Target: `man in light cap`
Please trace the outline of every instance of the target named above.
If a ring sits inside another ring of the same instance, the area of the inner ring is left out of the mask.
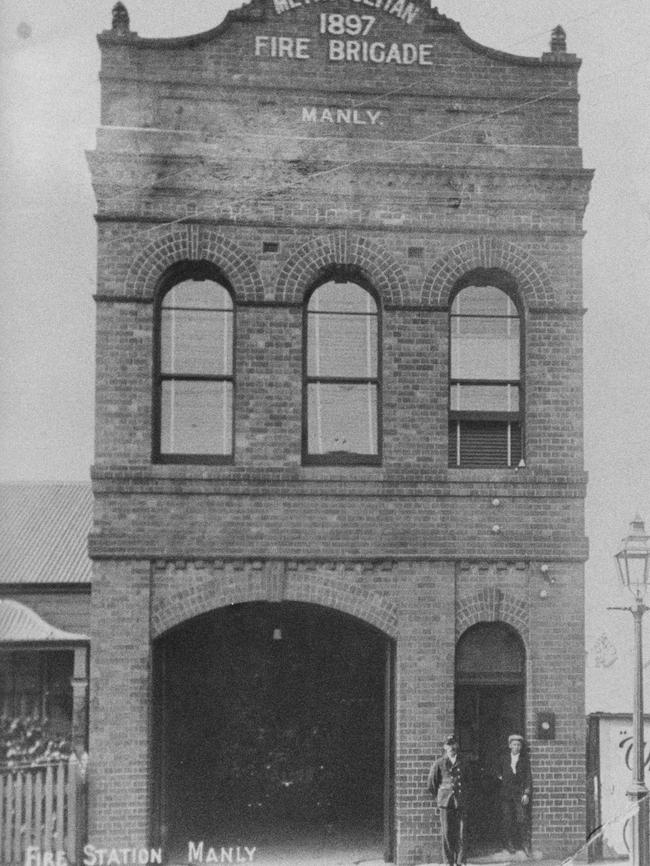
[[[434,762],[429,772],[427,788],[434,797],[440,815],[443,852],[444,859],[449,866],[461,866],[465,861],[465,834],[467,803],[467,768],[458,753],[458,742],[455,736],[448,736],[444,742],[444,755]]]
[[[532,778],[528,757],[522,753],[524,738],[518,734],[511,734],[508,739],[510,753],[502,759],[500,770],[501,789],[500,793],[504,841],[509,852],[513,853],[521,848],[527,856],[531,857],[530,840],[530,805],[532,793]]]

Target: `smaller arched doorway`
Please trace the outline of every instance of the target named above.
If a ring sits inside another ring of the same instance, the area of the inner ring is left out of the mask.
[[[469,818],[469,835],[472,854],[485,853],[501,847],[498,768],[500,756],[508,749],[508,736],[512,733],[524,733],[525,715],[525,649],[522,639],[514,629],[504,623],[480,622],[468,629],[457,643],[455,663],[455,722],[462,752],[470,762],[472,774],[472,793]]]

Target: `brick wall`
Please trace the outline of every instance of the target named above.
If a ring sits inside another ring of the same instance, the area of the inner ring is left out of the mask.
[[[583,563],[587,555],[583,516],[581,236],[590,179],[577,145],[577,59],[560,50],[536,59],[514,57],[476,45],[452,22],[422,7],[415,25],[378,12],[375,39],[434,44],[431,66],[399,66],[328,62],[318,30],[322,7],[302,7],[277,16],[271,4],[255,0],[213,31],[183,40],[148,40],[111,30],[102,36],[102,128],[89,159],[98,206],[97,364],[97,437],[94,469],[95,522],[89,545],[94,560],[91,737],[94,770],[91,800],[92,839],[107,844],[109,836],[147,845],[151,802],[149,663],[152,641],[187,619],[236,602],[294,600],[342,610],[383,630],[395,647],[395,840],[399,864],[438,860],[438,829],[424,785],[429,763],[453,724],[454,643],[474,622],[505,621],[519,632],[526,648],[526,724],[536,781],[533,843],[548,856],[565,856],[584,839]],[[212,261],[232,286],[235,305],[235,456],[229,466],[152,465],[153,310],[157,289],[168,268],[182,261]],[[346,264],[373,286],[380,301],[381,327],[382,465],[364,467],[301,466],[303,299],[320,274]],[[456,280],[476,267],[502,269],[514,278],[520,295],[525,339],[526,466],[516,470],[447,468],[448,304]],[[255,55],[255,35],[311,35],[314,55],[303,62]],[[337,125],[305,120],[301,109],[370,107],[381,122]],[[535,741],[535,713],[549,709],[557,713],[557,740]],[[331,0],[326,12],[350,12],[345,0]],[[541,580],[540,563],[553,568],[553,586]]]
[[[130,560],[94,564],[91,656],[89,751],[91,758],[89,809],[89,842],[97,847],[131,847],[146,846],[150,827],[150,649],[149,626],[150,567],[148,563]]]
[[[556,737],[551,741],[533,742],[532,765],[536,776],[535,821],[541,836],[556,851],[566,849],[568,840],[584,838],[585,832],[584,814],[586,790],[584,769],[586,728],[584,704],[584,637],[583,570],[579,565],[571,566],[558,564],[554,569],[556,580],[546,600],[537,600],[534,611],[543,610],[543,615],[531,616],[531,645],[542,650],[532,654],[530,705],[532,712],[551,710],[557,712]]]

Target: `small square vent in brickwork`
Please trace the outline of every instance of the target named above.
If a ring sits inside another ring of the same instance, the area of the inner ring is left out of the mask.
[[[423,247],[415,246],[411,246],[413,247],[408,247],[408,258],[415,259],[422,259],[424,256],[424,251]]]
[[[279,249],[279,242],[263,241],[263,253],[276,253]]]

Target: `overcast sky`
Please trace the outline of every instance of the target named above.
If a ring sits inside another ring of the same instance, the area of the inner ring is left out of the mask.
[[[650,14],[647,0],[439,0],[439,10],[460,22],[468,36],[492,48],[535,57],[548,49],[551,29],[561,23],[567,32],[568,50],[582,57],[580,118],[584,165],[596,171],[585,222],[587,234],[584,242],[586,467],[591,475],[586,510],[592,557],[587,566],[588,709],[627,709],[631,704],[629,614],[604,611],[607,605],[628,603],[617,589],[612,558],[636,510],[650,523]],[[93,382],[95,258],[94,201],[83,151],[93,148],[99,113],[97,32],[110,27],[112,0],[1,0],[0,5],[0,282],[2,293],[0,320],[0,480],[87,479],[93,451]],[[178,36],[210,29],[221,21],[227,9],[241,4],[214,0],[126,0],[132,28],[142,36]],[[594,652],[597,640],[604,653]]]

